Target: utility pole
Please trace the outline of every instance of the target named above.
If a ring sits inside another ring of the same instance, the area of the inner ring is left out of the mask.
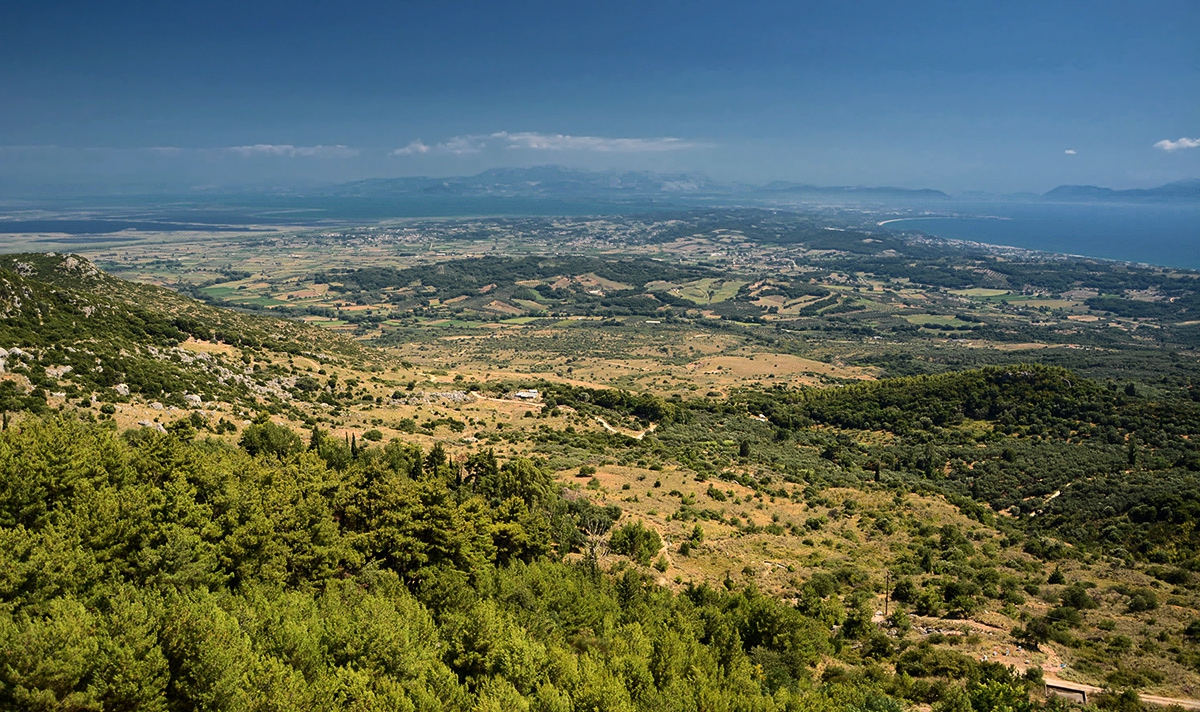
[[[890,597],[890,570],[885,570],[885,609],[884,613],[886,618],[888,616],[889,610],[888,612]]]

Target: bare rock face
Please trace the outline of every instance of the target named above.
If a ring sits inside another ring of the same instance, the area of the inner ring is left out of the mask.
[[[145,428],[151,428],[161,433],[166,433],[165,428],[160,423],[156,423],[152,421],[146,420],[138,421],[138,425]]]
[[[63,258],[58,267],[59,271],[74,276],[89,278],[97,277],[100,273],[98,268],[88,260],[74,255],[68,255]]]

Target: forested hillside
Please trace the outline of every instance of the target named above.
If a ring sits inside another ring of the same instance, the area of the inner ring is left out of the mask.
[[[732,434],[747,445],[744,460],[792,481],[830,484],[894,478],[988,505],[987,512],[1014,517],[1030,533],[1040,532],[1150,562],[1197,566],[1200,543],[1195,526],[1200,519],[1200,446],[1192,436],[1200,430],[1200,404],[1187,384],[1143,394],[1134,384],[1098,383],[1063,368],[1024,364],[952,372],[929,376],[902,377],[822,389],[744,390],[725,400],[666,400],[652,395],[540,384],[554,402],[619,422],[629,418],[662,423],[653,441],[633,443],[635,450],[658,451],[712,476],[738,461],[710,444]]]
[[[863,591],[832,579],[802,589],[807,602],[801,609],[747,589],[694,585],[674,595],[635,568],[603,574],[590,557],[561,560],[609,527],[617,513],[560,496],[548,475],[529,460],[498,462],[486,453],[462,463],[400,443],[353,451],[315,435],[308,450],[265,420],[247,429],[242,443],[274,442],[254,456],[216,441],[131,431],[121,438],[91,426],[51,419],[29,420],[0,438],[0,705],[21,710],[100,709],[178,710],[227,709],[751,710],[755,709],[900,710],[904,702],[939,702],[949,709],[1029,709],[1025,684],[1003,666],[916,646],[901,657],[908,674],[894,677],[875,664],[850,669],[818,664],[836,651],[870,641],[886,656],[891,644],[874,632]],[[966,685],[925,680],[951,669]]]

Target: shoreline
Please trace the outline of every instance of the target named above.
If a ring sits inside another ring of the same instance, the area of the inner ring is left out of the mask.
[[[1055,210],[1045,215],[1038,212],[1013,216],[978,215],[974,216],[942,215],[887,217],[880,215],[871,222],[874,228],[896,234],[915,233],[946,240],[956,240],[998,247],[1016,248],[1057,255],[1120,262],[1193,272],[1200,271],[1200,242],[1195,231],[1200,224],[1200,213],[1190,210],[1178,215],[1171,213],[1160,220],[1153,214],[1078,214],[1057,215]],[[900,224],[923,220],[928,224]]]
[[[905,221],[922,220],[948,220],[952,219],[967,220],[975,219],[982,220],[996,220],[1011,221],[1015,218],[1000,216],[994,216],[990,215],[984,216],[968,216],[946,215],[940,215],[938,216],[924,216],[893,218],[877,222],[876,226],[883,226],[892,223]]]

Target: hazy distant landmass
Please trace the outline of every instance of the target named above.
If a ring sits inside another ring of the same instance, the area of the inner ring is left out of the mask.
[[[527,168],[499,168],[487,170],[476,175],[440,178],[410,177],[362,180],[333,186],[321,193],[330,196],[371,198],[409,196],[513,197],[589,198],[718,193],[728,193],[730,188],[713,182],[706,178],[690,175],[672,175],[633,171],[617,173],[583,171],[550,165]]]
[[[335,186],[320,192],[328,196],[370,198],[412,196],[590,198],[644,198],[719,197],[764,198],[797,197],[884,200],[948,200],[952,197],[943,191],[928,188],[916,189],[888,186],[825,186],[779,181],[761,185],[723,183],[692,174],[663,174],[640,171],[614,173],[583,171],[550,165],[527,168],[501,168],[488,170],[473,176],[439,178],[413,177],[362,180]]]
[[[821,186],[806,184],[797,184],[785,182],[773,182],[763,187],[761,192],[771,194],[806,195],[825,197],[864,198],[917,199],[950,200],[951,196],[943,191],[932,189],[915,189],[887,186]]]
[[[597,199],[659,198],[676,200],[707,199],[777,200],[794,198],[826,201],[865,202],[942,202],[956,200],[978,200],[984,197],[976,193],[955,196],[938,189],[889,186],[827,186],[776,180],[765,184],[724,183],[694,174],[663,174],[643,171],[597,172],[548,165],[525,168],[500,168],[488,170],[472,176],[379,178],[345,183],[314,192],[314,196],[347,198],[454,197]],[[1200,201],[1200,179],[1189,179],[1151,188],[1123,190],[1091,185],[1062,185],[1040,195],[1031,192],[1002,196],[1006,200],[1048,200],[1072,202],[1108,201]]]
[[[1200,201],[1200,178],[1174,182],[1153,188],[1120,190],[1090,185],[1064,185],[1042,194],[1044,199],[1075,202],[1086,201]]]
[[[821,185],[778,180],[759,184],[716,180],[701,174],[642,171],[591,171],[552,165],[494,168],[473,175],[436,177],[418,176],[367,179],[302,188],[271,188],[259,189],[206,187],[202,190],[164,192],[155,188],[132,189],[121,194],[98,193],[92,196],[43,192],[31,198],[27,186],[4,186],[4,197],[16,207],[43,206],[60,209],[69,204],[73,208],[134,204],[195,203],[222,207],[218,221],[225,221],[227,208],[252,203],[258,208],[311,209],[318,204],[345,200],[361,208],[363,200],[428,201],[468,199],[525,199],[627,204],[631,201],[664,201],[679,204],[702,204],[706,202],[789,203],[797,201],[827,204],[858,204],[977,202],[984,201],[1025,202],[1200,202],[1200,179],[1188,179],[1150,188],[1120,189],[1091,185],[1062,185],[1042,194],[1030,191],[1001,194],[971,191],[952,194],[933,187],[905,187],[889,185]]]

